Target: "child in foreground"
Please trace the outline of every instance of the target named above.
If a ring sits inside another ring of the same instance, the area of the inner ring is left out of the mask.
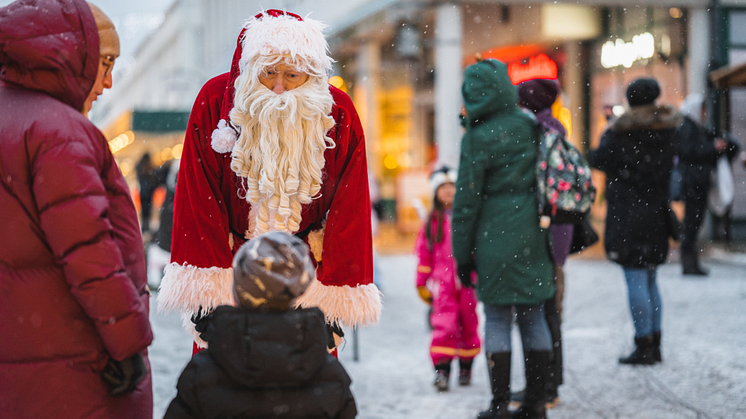
[[[235,307],[221,306],[211,313],[201,338],[210,344],[207,349],[196,354],[182,372],[177,385],[178,394],[169,407],[163,419],[188,418],[313,418],[346,419],[356,417],[356,405],[350,389],[351,380],[337,359],[328,353],[324,315],[318,308],[294,309],[296,300],[315,278],[315,270],[309,258],[308,248],[300,239],[283,232],[270,232],[246,242],[236,253],[233,263]]]
[[[416,283],[419,295],[425,303],[432,305],[430,321],[433,328],[430,352],[436,373],[436,378],[434,384],[439,391],[447,391],[452,359],[459,358],[459,385],[470,385],[473,358],[480,352],[480,340],[478,336],[478,320],[476,312],[477,300],[473,288],[464,287],[457,278],[456,266],[452,255],[451,238],[451,214],[457,173],[446,166],[432,173],[430,181],[434,194],[433,209],[419,234],[415,247],[415,252],[419,260]]]

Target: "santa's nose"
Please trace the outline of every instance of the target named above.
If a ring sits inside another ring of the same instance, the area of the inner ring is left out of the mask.
[[[272,91],[277,94],[280,94],[287,90],[282,79],[283,78],[278,77],[274,80],[274,84],[272,88]]]

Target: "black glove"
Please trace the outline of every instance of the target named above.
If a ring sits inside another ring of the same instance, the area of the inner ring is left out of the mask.
[[[460,282],[462,283],[464,287],[471,288],[475,287],[472,281],[472,273],[475,267],[471,264],[467,264],[465,265],[459,265],[457,271],[458,269],[458,274]]]
[[[116,361],[111,357],[101,374],[102,379],[112,387],[109,394],[113,396],[132,392],[146,375],[146,369],[142,355],[138,353],[122,361]]]
[[[343,330],[340,325],[336,322],[332,323],[334,324],[325,323],[327,331],[327,336],[328,340],[327,345],[328,349],[333,349],[336,347],[336,343],[334,337],[335,334],[341,338],[345,335]]]
[[[199,334],[200,338],[206,341],[202,335],[207,329],[208,322],[211,311],[205,310],[200,306],[197,312],[191,317],[191,321],[195,324],[195,331]]]

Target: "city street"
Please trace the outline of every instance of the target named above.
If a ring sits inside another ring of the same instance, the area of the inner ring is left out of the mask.
[[[549,418],[667,419],[696,418],[746,418],[746,279],[746,266],[741,258],[704,259],[712,274],[704,280],[681,276],[679,264],[664,265],[659,270],[659,285],[663,300],[663,363],[652,367],[619,366],[616,359],[631,352],[633,332],[626,301],[626,291],[621,268],[607,261],[575,258],[566,265],[567,281],[563,330],[565,357],[565,383],[560,389],[560,404],[548,413]],[[358,361],[354,360],[355,340],[351,331],[339,357],[351,376],[360,419],[434,418],[471,419],[490,402],[484,354],[476,358],[472,386],[458,387],[453,376],[450,391],[438,394],[432,384],[434,374],[428,353],[429,337],[426,321],[427,308],[418,298],[413,284],[416,261],[413,256],[382,256],[380,262],[384,276],[384,309],[381,324],[358,331]],[[161,418],[175,392],[176,379],[191,355],[191,344],[176,315],[164,316],[156,313],[154,299],[152,321],[157,336],[151,352],[155,398],[155,418]],[[523,368],[519,353],[520,342],[514,330],[513,389],[523,388]]]

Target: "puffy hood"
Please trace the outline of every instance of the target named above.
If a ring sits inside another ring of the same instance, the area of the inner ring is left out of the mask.
[[[462,95],[467,114],[468,122],[472,124],[500,114],[516,111],[518,98],[517,89],[512,83],[508,75],[506,65],[496,60],[485,60],[469,66],[465,71],[462,89]]]
[[[622,133],[646,130],[661,130],[674,129],[681,125],[683,121],[681,114],[672,105],[644,105],[633,107],[614,121],[610,129],[615,132]]]
[[[5,7],[0,9],[0,80],[12,85],[20,86],[32,90],[44,92],[77,110],[81,109],[94,84],[97,75],[99,62],[99,40],[97,26],[90,8],[84,0],[18,0]]]
[[[242,308],[222,306],[215,310],[202,337],[209,342],[209,353],[237,383],[251,388],[271,386],[295,386],[307,384],[327,362],[326,339],[323,313],[317,308],[293,310],[279,313],[249,311]]]

